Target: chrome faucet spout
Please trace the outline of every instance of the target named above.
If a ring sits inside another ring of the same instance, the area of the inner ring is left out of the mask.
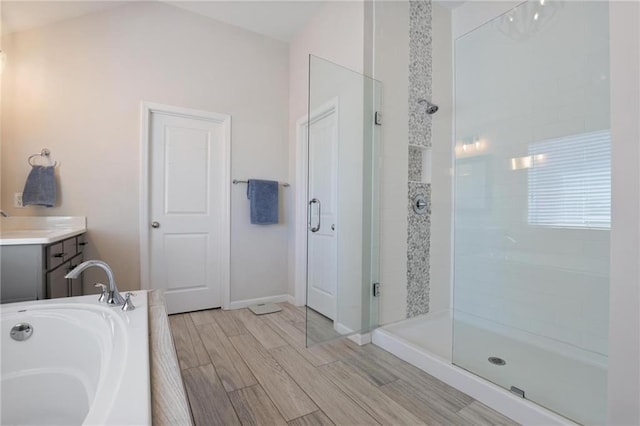
[[[91,267],[97,267],[102,269],[106,272],[108,280],[108,285],[106,301],[107,304],[112,305],[120,306],[125,303],[125,299],[120,294],[117,288],[114,276],[112,271],[108,264],[102,261],[96,260],[90,260],[82,263],[75,268],[66,275],[65,278],[70,279],[77,279],[83,271]]]

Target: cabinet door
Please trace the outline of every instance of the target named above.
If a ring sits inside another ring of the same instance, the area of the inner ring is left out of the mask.
[[[77,279],[69,280],[70,284],[71,292],[71,296],[79,296],[84,294],[83,289],[83,273]],[[82,254],[81,254],[70,261],[67,270],[70,271],[74,269],[81,263],[83,262],[83,258]]]
[[[65,277],[68,271],[66,264],[56,269],[47,273],[47,281],[48,297],[53,298],[68,297],[68,281]]]
[[[43,251],[41,246],[37,245],[4,245],[0,247],[0,268],[1,274],[0,299],[2,303],[18,302],[41,299],[40,291],[43,287],[44,279],[43,266]]]

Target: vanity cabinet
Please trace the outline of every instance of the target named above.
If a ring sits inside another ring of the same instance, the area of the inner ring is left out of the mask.
[[[87,243],[85,234],[82,234],[46,245],[33,244],[0,246],[1,269],[0,302],[5,303],[82,295],[82,278],[71,280],[66,279],[65,275],[83,261],[83,251]]]

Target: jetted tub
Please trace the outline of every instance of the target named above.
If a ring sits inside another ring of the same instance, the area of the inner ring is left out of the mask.
[[[97,301],[97,295],[1,305],[1,424],[28,425],[151,425],[148,333],[147,292],[134,292],[135,310],[124,312],[118,307],[110,307]],[[16,341],[10,335],[12,328],[19,323],[31,324],[33,332],[25,341]]]

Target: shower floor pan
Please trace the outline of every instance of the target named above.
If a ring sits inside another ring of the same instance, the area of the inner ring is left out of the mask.
[[[527,425],[541,425],[574,424],[573,421],[585,424],[606,424],[607,357],[587,351],[556,341],[506,327],[470,315],[456,313],[455,341],[456,345],[455,358],[452,353],[453,342],[452,317],[451,310],[429,314],[381,327],[372,332],[372,342],[377,345],[518,422]],[[498,357],[505,361],[505,365],[497,365],[488,361],[489,357]],[[513,386],[525,392],[525,399],[509,391]]]

